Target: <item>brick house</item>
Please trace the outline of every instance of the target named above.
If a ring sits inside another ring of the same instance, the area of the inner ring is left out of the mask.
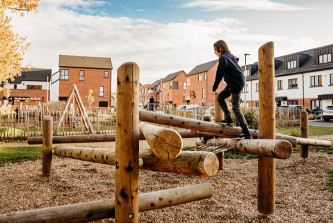
[[[142,85],[140,82],[139,89],[139,102],[140,106],[145,106],[148,102],[152,95],[156,103],[157,102],[158,102],[157,98],[158,88],[158,83],[157,81],[152,84],[148,84]]]
[[[184,100],[186,100],[186,77],[185,79],[186,73],[182,70],[168,75],[159,83],[161,91],[159,92],[158,96],[160,103],[163,103],[163,105],[168,105],[171,107],[177,107],[183,104],[184,104]]]
[[[215,97],[212,93],[212,88],[215,80],[216,72],[218,64],[218,60],[215,60],[199,65],[194,68],[185,76],[186,80],[186,104],[197,104],[200,106],[215,106]],[[218,87],[217,92],[221,91],[225,85],[223,80]]]
[[[324,46],[308,50],[297,52],[287,55],[274,58],[275,62],[276,90],[275,88],[276,97],[275,98],[277,106],[284,105],[303,105],[308,108],[313,109],[317,106],[323,109],[328,105],[333,105],[333,62],[332,58],[333,50],[333,44],[330,45]],[[246,68],[247,90],[245,95],[245,87],[241,97],[244,105],[245,100],[249,107],[259,107],[259,91],[258,68],[258,62],[247,65]],[[244,71],[245,66],[241,67]]]
[[[74,83],[77,86],[79,93],[84,105],[87,107],[89,106],[86,99],[89,89],[93,90],[94,101],[91,105],[91,107],[111,107],[111,88],[112,66],[111,59],[112,58],[79,56],[59,55],[59,95],[58,100],[61,101],[67,100]],[[55,83],[56,81],[52,82]]]
[[[49,87],[52,70],[50,69],[33,68],[28,70],[22,70],[21,75],[15,77],[13,81],[10,81],[10,95],[8,99],[4,97],[3,91],[0,92],[0,96],[4,104],[8,103],[16,106],[22,104],[23,106],[27,105],[28,106],[35,106],[41,103],[47,103],[49,100]]]

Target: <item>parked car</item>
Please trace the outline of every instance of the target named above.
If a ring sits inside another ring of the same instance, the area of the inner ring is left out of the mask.
[[[181,105],[176,109],[180,110],[185,109],[186,110],[193,109],[199,106],[196,104],[190,104],[188,105]]]
[[[324,121],[329,122],[331,118],[332,120],[333,118],[333,105],[330,105],[326,107],[323,111],[322,116],[324,120]]]

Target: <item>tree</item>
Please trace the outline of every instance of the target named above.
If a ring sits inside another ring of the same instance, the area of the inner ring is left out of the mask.
[[[9,10],[16,13],[20,12],[21,16],[24,16],[25,12],[33,11],[37,12],[37,9],[39,0],[0,0],[0,84],[1,82],[0,91],[4,89],[4,95],[9,98],[9,85],[10,87],[9,80],[13,81],[15,76],[21,75],[21,69],[22,65],[23,57],[27,49],[30,44],[26,42],[26,37],[21,37],[17,34],[14,34],[12,30],[11,20],[12,18],[5,14]]]
[[[89,104],[89,108],[90,108],[92,103],[93,103],[95,99],[94,100],[94,96],[92,96],[93,92],[93,90],[91,89],[89,89],[88,94],[89,95],[85,97],[87,97],[87,103]]]

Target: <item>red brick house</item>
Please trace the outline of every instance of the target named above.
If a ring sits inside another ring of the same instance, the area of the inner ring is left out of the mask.
[[[8,103],[16,106],[22,104],[23,106],[27,105],[28,106],[35,106],[41,103],[47,103],[49,100],[49,87],[52,70],[50,69],[33,68],[28,70],[22,70],[21,75],[14,78],[14,80],[10,82],[10,94],[9,98],[5,98],[3,91],[0,91],[0,96],[4,104]]]
[[[185,76],[186,80],[186,104],[197,104],[200,106],[214,106],[215,102],[215,97],[212,93],[212,87],[214,83],[218,64],[218,60],[214,60],[197,66],[193,69]],[[225,86],[225,83],[221,82],[216,92],[220,92]]]
[[[67,100],[74,83],[76,84],[81,98],[85,106],[88,107],[87,98],[89,89],[93,90],[94,101],[91,105],[91,107],[111,107],[111,86],[112,66],[111,59],[112,58],[79,56],[59,55],[59,101]]]
[[[152,95],[153,97],[155,102],[158,102],[157,96],[158,90],[158,82],[154,82],[153,84],[148,84],[142,85],[140,82],[139,89],[139,104],[142,106],[146,105],[149,101]]]
[[[162,83],[160,83],[160,87],[161,91],[159,93],[159,99],[160,103],[163,103],[163,105],[168,105],[171,107],[177,107],[185,103],[184,100],[186,100],[186,77],[185,79],[186,73],[182,70],[168,75],[163,79],[162,78]]]

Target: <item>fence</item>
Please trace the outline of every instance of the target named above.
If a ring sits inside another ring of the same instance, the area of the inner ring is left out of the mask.
[[[0,141],[24,140],[31,136],[35,137],[38,136],[42,136],[43,122],[43,115],[52,115],[54,120],[53,125],[53,129],[54,135],[59,135],[63,136],[70,135],[77,135],[90,134],[83,121],[81,114],[73,111],[64,112],[61,110],[48,110],[47,107],[42,109],[32,109],[24,111],[18,111],[17,114],[14,110],[0,112]],[[87,112],[89,121],[91,124],[95,134],[110,134],[115,133],[115,128],[116,114],[114,108],[100,108],[98,109],[88,109]],[[210,107],[200,107],[190,110],[178,110],[172,109],[165,112],[171,115],[201,120],[205,114],[210,114],[214,116],[214,108]],[[299,120],[301,110],[299,109],[277,108],[276,115],[277,120]],[[63,114],[64,116],[62,123],[59,124],[60,119]]]
[[[89,134],[89,133],[84,124],[81,113],[70,111],[64,113],[62,110],[54,110],[50,111],[46,109],[36,109],[16,112],[12,110],[8,111],[0,111],[0,141],[24,140],[31,136],[42,136],[43,124],[43,117],[46,115],[52,115],[54,120],[53,125],[53,129],[54,135],[76,135]],[[94,110],[88,110],[87,112],[89,121],[91,124],[96,134],[108,134],[115,133],[115,113],[113,109],[109,108],[101,108]],[[61,123],[59,125],[60,118],[64,115]]]

